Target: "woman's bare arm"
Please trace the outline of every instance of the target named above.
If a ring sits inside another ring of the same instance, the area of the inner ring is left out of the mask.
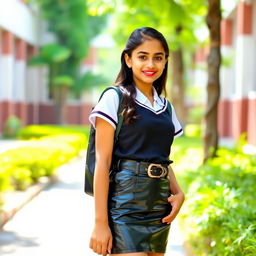
[[[100,118],[96,118],[96,161],[94,183],[95,210],[95,221],[103,221],[108,222],[107,213],[108,192],[109,188],[109,171],[112,159],[113,144],[114,138],[114,128],[106,121]]]
[[[183,192],[178,183],[173,170],[171,166],[169,166],[169,176],[170,186],[170,190],[173,195],[180,193],[184,193]]]
[[[106,121],[100,118],[96,118],[96,161],[94,179],[94,187],[95,209],[95,224],[90,243],[90,247],[98,254],[106,255],[111,250],[112,244],[112,237],[110,229],[108,223],[108,202],[109,180],[109,171],[112,159],[113,144],[114,138],[114,128]]]

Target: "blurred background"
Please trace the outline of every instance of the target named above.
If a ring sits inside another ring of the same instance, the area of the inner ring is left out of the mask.
[[[177,175],[187,195],[177,228],[182,234],[179,242],[184,254],[197,255],[256,255],[256,213],[254,196],[256,181],[256,57],[256,0],[164,0],[160,2],[153,0],[40,0],[0,0],[0,193],[0,223],[3,228],[0,238],[0,252],[10,255],[27,255],[18,253],[20,244],[15,236],[5,236],[15,233],[16,225],[8,221],[31,197],[31,193],[21,202],[19,198],[39,183],[38,194],[42,189],[42,178],[48,177],[47,184],[55,183],[45,193],[58,188],[63,185],[67,192],[76,188],[77,193],[82,190],[83,172],[89,127],[88,117],[91,109],[96,103],[101,92],[105,87],[113,85],[120,68],[120,55],[131,32],[138,27],[147,26],[154,27],[164,34],[170,46],[169,68],[167,86],[167,96],[173,104],[184,129],[184,136],[174,142],[171,155]],[[65,166],[71,162],[81,163],[77,168],[77,179],[70,183],[65,173],[63,179],[57,174],[59,166]],[[51,181],[57,175],[62,184]],[[33,251],[32,255],[42,255],[37,251]],[[74,207],[79,207],[80,201]]]

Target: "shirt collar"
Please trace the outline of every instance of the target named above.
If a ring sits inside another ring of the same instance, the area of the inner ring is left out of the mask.
[[[135,99],[139,102],[143,104],[148,105],[150,106],[151,104],[147,97],[136,87],[136,97]],[[153,86],[153,91],[154,103],[157,103],[160,107],[164,106],[164,104],[160,97],[160,95],[159,97],[156,90]]]

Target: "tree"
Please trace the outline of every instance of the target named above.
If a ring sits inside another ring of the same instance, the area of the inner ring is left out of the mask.
[[[190,12],[191,8],[188,8],[188,4],[182,4],[182,1],[169,0],[162,1],[160,5],[159,2],[152,0],[148,0],[146,6],[144,0],[123,0],[123,6],[121,5],[114,15],[113,30],[115,39],[123,45],[132,30],[141,26],[151,26],[162,32],[166,37],[170,46],[170,53],[171,79],[172,83],[170,94],[178,116],[181,121],[185,122],[186,118],[185,113],[185,105],[184,92],[185,88],[184,75],[185,66],[183,58],[183,53],[184,47],[187,51],[191,50],[197,41],[193,33],[195,24],[199,25],[199,22],[195,23],[194,14]],[[194,12],[198,11],[206,10],[198,5],[193,5]],[[197,0],[197,3],[204,0]]]
[[[217,126],[218,124],[217,119],[218,103],[220,95],[220,86],[219,73],[221,60],[220,45],[220,31],[221,15],[220,0],[209,0],[208,11],[206,19],[210,34],[210,50],[207,61],[208,65],[208,72],[207,95],[207,103],[205,117],[205,124],[204,151],[204,162],[210,157],[216,156],[216,152],[218,147],[218,133]]]
[[[218,145],[217,120],[217,108],[220,92],[219,76],[220,62],[220,25],[221,19],[220,0],[162,0],[160,5],[158,1],[148,0],[146,6],[144,0],[125,0],[117,2],[122,7],[111,5],[109,0],[108,5],[104,5],[105,1],[99,0],[95,0],[98,6],[104,6],[105,9],[116,10],[115,14],[113,31],[117,42],[124,43],[132,30],[141,26],[151,26],[157,28],[165,35],[170,44],[171,53],[170,54],[170,61],[172,73],[171,75],[172,81],[172,100],[178,113],[179,119],[183,120],[184,112],[184,87],[183,74],[185,71],[185,67],[183,59],[183,55],[184,51],[193,51],[197,48],[198,44],[193,32],[204,23],[205,15],[208,14],[206,19],[210,34],[210,52],[208,58],[208,73],[207,96],[207,104],[205,114],[204,158],[205,162],[207,158],[215,156]]]
[[[81,76],[85,75],[80,73],[80,64],[87,54],[90,42],[93,37],[99,33],[105,23],[106,16],[92,16],[88,14],[87,0],[30,0],[39,5],[42,17],[47,20],[48,30],[54,35],[56,40],[55,45],[67,48],[70,53],[69,56],[62,61],[58,62],[45,62],[48,64],[50,73],[49,82],[50,93],[56,104],[58,123],[65,123],[65,102],[70,90],[74,91],[74,93],[77,93],[76,87],[85,88],[86,84],[87,83],[81,84]],[[37,57],[42,58],[42,50]],[[50,52],[48,53],[54,56],[54,52]]]
[[[68,91],[68,88],[72,85],[74,81],[71,76],[63,75],[58,74],[58,68],[61,63],[68,59],[71,53],[69,49],[65,47],[58,44],[51,43],[46,45],[42,47],[38,55],[33,57],[29,61],[29,65],[34,66],[48,66],[50,70],[49,77],[49,84],[55,103],[56,113],[58,118],[58,122],[62,124],[65,123],[66,103],[65,105]]]

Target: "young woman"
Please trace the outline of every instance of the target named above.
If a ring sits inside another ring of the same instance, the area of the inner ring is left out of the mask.
[[[173,108],[166,99],[160,96],[165,90],[168,62],[169,49],[166,41],[161,33],[151,27],[144,27],[135,30],[131,35],[121,56],[121,69],[116,80],[116,84],[122,92],[121,108],[124,119],[116,144],[114,146],[114,135],[118,119],[119,96],[115,90],[109,89],[103,96],[92,112],[89,118],[91,123],[96,127],[96,162],[94,182],[95,212],[95,223],[90,242],[90,247],[95,252],[102,255],[121,256],[163,256],[166,249],[170,224],[179,212],[184,200],[184,194],[178,184],[172,169],[169,164],[173,161],[169,160],[170,148],[174,137],[182,135],[182,129],[177,119]]]

